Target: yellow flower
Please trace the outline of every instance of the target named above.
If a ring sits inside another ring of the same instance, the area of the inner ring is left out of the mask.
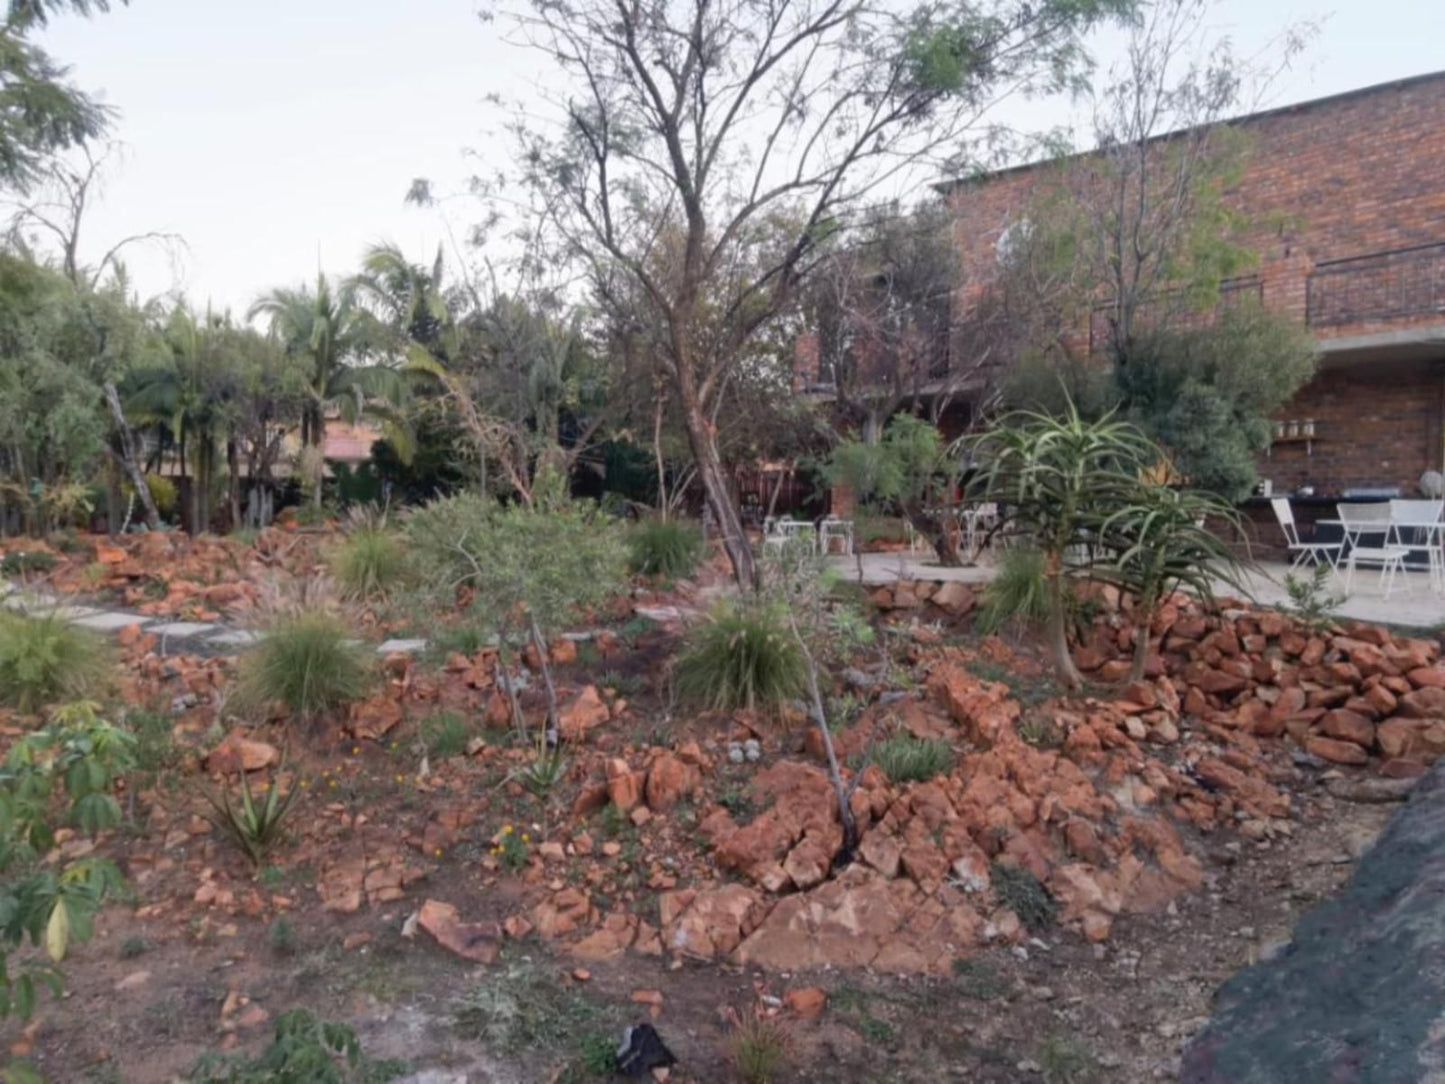
[[[442,848],[438,847],[434,851],[435,856],[439,857],[443,854]]]
[[[333,789],[337,788],[338,784],[338,780],[332,779],[328,785]]]
[[[402,783],[404,780],[404,775],[399,773],[395,777],[395,781],[398,783]]]
[[[509,824],[504,826],[502,830],[504,834],[511,834],[513,831],[513,827]]]
[[[360,751],[360,746],[353,746],[351,750],[352,755],[359,755]]]
[[[524,832],[521,838],[523,842],[530,842],[530,835]]]

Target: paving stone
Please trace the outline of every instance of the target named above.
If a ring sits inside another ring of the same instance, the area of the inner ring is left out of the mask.
[[[217,631],[222,631],[221,626],[206,623],[177,621],[150,627],[147,631],[159,635],[174,638],[190,638]]]
[[[154,619],[144,616],[131,613],[98,611],[73,619],[75,624],[97,631],[110,632],[137,625],[144,626]]]
[[[206,637],[207,643],[226,646],[248,646],[254,643],[259,638],[258,634],[249,630],[239,629],[223,630],[215,635]]]
[[[424,650],[427,644],[426,639],[416,638],[398,638],[385,641],[376,647],[377,654],[406,653],[415,653]]]

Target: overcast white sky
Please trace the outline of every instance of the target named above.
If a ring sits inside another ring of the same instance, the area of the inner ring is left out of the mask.
[[[474,0],[133,0],[130,6],[93,19],[59,18],[45,36],[45,45],[74,69],[74,79],[121,110],[115,133],[125,153],[87,227],[91,259],[121,236],[146,229],[181,233],[189,246],[174,260],[161,251],[132,250],[127,262],[143,296],[183,289],[194,302],[242,311],[261,290],[313,277],[318,267],[347,274],[371,241],[393,240],[418,259],[429,258],[446,233],[442,212],[405,206],[402,198],[416,175],[457,186],[477,165],[463,158],[464,147],[488,152],[485,131],[493,116],[481,101],[486,93],[523,94],[538,76],[537,57],[499,41],[499,29],[476,18]],[[1334,0],[1334,7],[1302,0],[1221,0],[1214,21],[1246,53],[1259,48],[1289,22],[1328,15],[1321,36],[1268,103],[1282,105],[1433,70],[1442,66],[1440,0]],[[451,202],[444,212],[459,233],[474,215],[465,202]],[[1048,123],[1067,119],[1062,109]]]

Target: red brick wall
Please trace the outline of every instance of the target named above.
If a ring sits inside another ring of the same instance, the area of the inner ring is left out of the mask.
[[[1283,416],[1296,420],[1314,419],[1318,436],[1312,441],[1279,443],[1257,464],[1261,478],[1270,478],[1276,492],[1291,492],[1306,484],[1325,492],[1357,486],[1396,485],[1407,495],[1414,495],[1420,474],[1427,468],[1441,469],[1441,432],[1442,380],[1438,366],[1382,364],[1324,370],[1303,390]]]
[[[1421,245],[1445,243],[1445,72],[1249,117],[1236,123],[1249,134],[1249,156],[1240,184],[1226,196],[1251,219],[1266,224],[1249,241],[1259,254],[1260,295],[1267,306],[1305,321],[1308,277],[1317,263]],[[1299,446],[1282,446],[1260,461],[1260,475],[1273,478],[1277,491],[1308,482],[1329,491],[1360,484],[1395,483],[1411,494],[1421,470],[1441,467],[1441,408],[1445,377],[1444,346],[1435,362],[1406,368],[1361,358],[1347,370],[1325,370],[1281,416],[1293,419],[1315,418],[1321,434],[1310,457]],[[996,243],[1003,230],[1026,213],[1039,170],[1025,168],[967,182],[950,194],[965,283],[958,298],[958,320],[964,320],[997,274]],[[1319,342],[1428,326],[1445,327],[1445,312],[1312,327]],[[1445,275],[1445,257],[1424,273]]]

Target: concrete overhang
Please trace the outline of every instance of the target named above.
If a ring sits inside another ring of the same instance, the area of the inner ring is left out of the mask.
[[[1317,340],[1323,369],[1373,362],[1427,362],[1445,359],[1445,323],[1438,325],[1352,336],[1340,336]]]

